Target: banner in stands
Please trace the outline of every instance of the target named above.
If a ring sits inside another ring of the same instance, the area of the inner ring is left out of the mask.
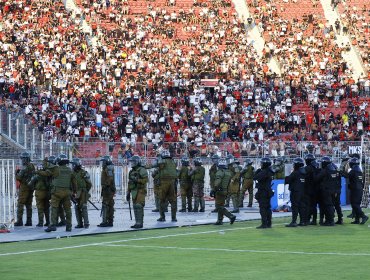
[[[349,155],[354,154],[361,154],[362,152],[362,147],[361,145],[357,145],[355,146],[348,146],[348,153]]]
[[[200,85],[204,87],[213,87],[217,86],[219,80],[217,79],[201,79],[201,81]]]

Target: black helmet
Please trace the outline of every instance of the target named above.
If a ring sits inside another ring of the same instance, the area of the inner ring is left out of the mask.
[[[240,165],[240,160],[237,158],[235,158],[234,161],[235,164]]]
[[[350,155],[349,157],[348,153],[342,153],[341,158],[342,161],[346,161],[350,159]]]
[[[112,165],[113,163],[111,157],[108,155],[104,156],[103,156],[100,161],[102,161],[103,166]]]
[[[303,158],[305,159],[305,163],[308,165],[309,165],[314,161],[315,161],[316,158],[315,157],[313,154],[308,154]]]
[[[214,156],[213,154],[211,158],[212,162],[212,163],[217,164],[219,159],[221,158],[216,154],[214,154]]]
[[[276,158],[274,161],[274,165],[282,165],[284,162],[284,158],[280,157]]]
[[[228,168],[227,167],[227,160],[224,158],[220,158],[218,161],[218,167],[224,169]]]
[[[182,157],[181,162],[182,166],[189,166],[189,158],[185,156],[186,157]]]
[[[140,166],[141,164],[141,158],[137,155],[132,156],[129,160],[131,163],[131,167],[133,167]]]
[[[73,158],[71,164],[72,162],[73,169],[76,170],[81,168],[82,164],[81,165],[81,160],[78,158]]]
[[[321,163],[322,167],[323,168],[327,167],[331,162],[332,164],[332,159],[330,157],[326,156],[325,156],[321,159]]]
[[[245,167],[246,166],[249,166],[253,164],[252,160],[248,159],[247,158],[244,162]]]
[[[31,155],[27,152],[23,152],[22,154],[21,152],[20,159],[22,160],[22,164],[24,165],[30,162],[31,161],[30,156]]]
[[[232,154],[228,154],[226,157],[227,164],[229,165],[234,163],[234,156]]]
[[[47,159],[48,162],[54,165],[58,164],[57,163],[57,157],[53,156],[49,156]]]
[[[312,152],[314,150],[315,146],[311,143],[309,143],[306,147],[309,152]]]
[[[261,168],[264,169],[270,167],[272,164],[271,159],[267,157],[265,157],[261,159]]]
[[[169,150],[163,150],[161,153],[161,157],[162,159],[171,158],[171,154],[170,154]]]
[[[194,165],[197,166],[201,166],[202,165],[202,161],[200,157],[196,157],[194,160]]]
[[[68,157],[64,154],[60,154],[57,159],[58,166],[59,165],[65,165],[69,163]]]
[[[359,166],[360,162],[358,158],[354,157],[350,159],[349,161],[349,165],[352,169],[354,166]]]
[[[294,169],[298,169],[304,166],[304,160],[301,158],[295,158],[293,161],[293,165]]]

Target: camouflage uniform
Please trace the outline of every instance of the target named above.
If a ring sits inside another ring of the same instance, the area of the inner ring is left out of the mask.
[[[219,167],[216,173],[216,177],[214,186],[212,190],[211,196],[215,196],[216,201],[216,205],[218,213],[218,217],[216,225],[222,225],[224,215],[230,219],[230,223],[233,224],[236,218],[235,216],[228,211],[225,207],[225,200],[228,192],[228,188],[232,177],[232,172],[226,167],[226,161],[221,159],[219,162]]]
[[[210,185],[211,189],[214,189],[214,184],[216,177],[217,168],[217,164],[213,164],[209,170]],[[217,212],[217,209],[215,204],[215,209],[211,212]],[[215,203],[216,205],[216,202]]]
[[[47,170],[40,173],[42,175],[48,176],[53,178],[51,184],[51,225],[45,230],[46,232],[55,231],[57,223],[58,217],[58,209],[61,204],[66,215],[66,231],[71,231],[72,227],[71,195],[76,186],[76,181],[73,173],[71,169],[65,165],[68,163],[66,156],[60,158],[59,166],[54,166]]]
[[[153,183],[153,188],[155,203],[155,209],[151,211],[153,212],[159,212],[160,205],[159,192],[160,187],[159,174],[159,169],[157,168],[156,167],[152,173]]]
[[[131,228],[142,228],[143,226],[144,209],[145,203],[145,199],[147,192],[146,186],[148,182],[148,175],[147,171],[143,166],[137,165],[130,170],[129,174],[128,191],[132,197],[133,206],[135,219],[135,225]]]
[[[195,168],[191,171],[191,175],[192,189],[194,197],[194,205],[193,212],[198,212],[199,206],[200,204],[200,212],[204,212],[205,211],[204,190],[204,186],[205,168],[202,166],[195,166]]]
[[[112,164],[110,164],[103,167],[101,174],[102,199],[102,211],[103,221],[99,226],[105,227],[108,226],[113,226],[114,214],[114,206],[115,202],[114,200],[114,196],[116,192],[115,182],[114,167]]]
[[[229,170],[231,171],[232,175],[232,176],[228,190],[228,197],[232,199],[234,210],[230,213],[238,213],[239,211],[239,205],[240,185],[240,170],[238,165],[236,164],[231,164],[233,165],[229,165]]]
[[[39,171],[36,171],[36,174],[32,178],[30,184],[35,186],[35,192],[36,202],[38,213],[38,224],[35,226],[42,227],[43,225],[44,215],[45,217],[45,226],[49,226],[50,222],[50,217],[49,213],[50,205],[50,183],[51,181],[49,177],[38,174]],[[43,172],[48,168],[48,163],[45,159],[43,162]]]
[[[248,191],[248,195],[249,199],[248,207],[252,207],[253,201],[253,185],[254,167],[251,165],[250,165],[243,169],[241,173],[242,181],[242,187],[240,195],[239,206],[239,207],[243,207],[243,202],[246,191]]]
[[[159,174],[160,186],[159,190],[160,208],[160,218],[156,221],[165,221],[165,214],[164,214],[166,207],[167,200],[171,205],[171,211],[172,221],[177,221],[176,217],[177,205],[177,199],[175,189],[175,184],[177,177],[176,165],[172,158],[162,158],[158,165],[159,167]]]
[[[74,170],[74,175],[76,179],[76,191],[74,195],[75,201],[76,202],[75,207],[75,211],[76,219],[78,224],[77,224],[76,228],[88,228],[89,226],[88,210],[87,203],[90,196],[89,192],[92,186],[88,172],[80,168]]]
[[[16,176],[16,180],[20,183],[19,194],[18,192],[17,215],[17,221],[14,226],[23,226],[23,215],[24,207],[26,207],[26,214],[27,220],[25,226],[32,226],[32,209],[33,193],[34,191],[28,184],[32,177],[35,170],[35,166],[29,162],[24,164],[20,170],[17,170]]]
[[[187,208],[189,212],[192,211],[192,197],[193,195],[191,182],[191,178],[189,174],[189,170],[188,166],[182,166],[179,172],[178,178],[180,183],[180,189],[182,205],[180,212],[186,212],[186,205],[187,203]]]

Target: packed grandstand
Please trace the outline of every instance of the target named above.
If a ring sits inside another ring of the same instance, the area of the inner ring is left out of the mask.
[[[206,156],[215,152],[218,146],[211,143],[227,143],[235,156],[256,154],[262,143],[271,140],[267,150],[272,155],[284,155],[288,141],[334,142],[360,140],[361,136],[369,133],[370,69],[370,5],[366,5],[367,0],[333,0],[331,8],[339,15],[332,26],[327,18],[320,0],[245,0],[250,17],[241,17],[232,0],[152,0],[148,1],[122,0],[77,0],[66,10],[69,2],[55,1],[8,0],[0,2],[0,105],[3,110],[24,114],[47,139],[55,141],[86,143],[105,141],[117,144],[111,152],[117,157],[139,152],[137,144],[153,146],[154,150],[168,143],[174,143],[173,148],[180,156],[184,151],[184,144],[195,155]],[[361,63],[361,73],[356,75],[355,67],[348,59],[348,53],[353,49]],[[264,42],[261,52],[255,46],[252,30],[257,30]],[[338,44],[338,36],[349,38],[349,44]]]

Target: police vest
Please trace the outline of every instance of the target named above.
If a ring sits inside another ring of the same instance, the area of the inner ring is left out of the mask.
[[[169,180],[173,180],[177,179],[177,174],[175,162],[171,159],[165,159],[164,158],[163,163],[160,164],[160,179]]]
[[[65,166],[60,166],[58,167],[59,175],[53,179],[52,184],[53,187],[60,188],[64,188],[69,189],[71,186],[72,171],[69,167]]]

